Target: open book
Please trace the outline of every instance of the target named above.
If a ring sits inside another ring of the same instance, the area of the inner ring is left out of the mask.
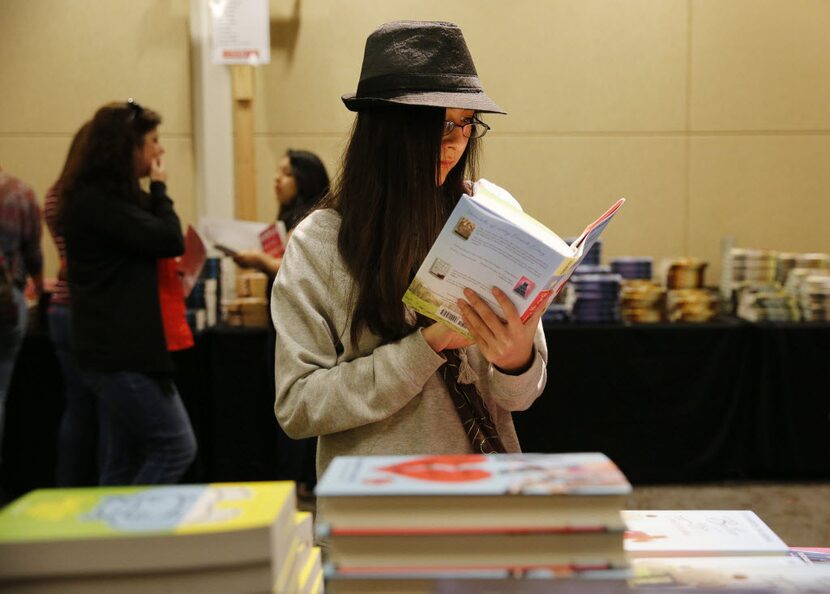
[[[403,302],[419,313],[450,326],[453,330],[471,337],[463,322],[457,303],[466,287],[475,290],[498,314],[502,310],[491,293],[491,287],[498,287],[512,300],[523,321],[527,320],[548,298],[559,291],[625,200],[621,198],[586,228],[570,246],[555,233],[522,211],[516,200],[505,190],[482,178],[475,184],[473,196],[463,195],[456,206],[403,297]]]
[[[271,224],[259,222],[203,217],[200,222],[201,231],[205,238],[212,243],[215,248],[226,255],[233,256],[242,251],[251,250],[264,252],[274,257],[280,257],[284,252],[287,239],[287,233],[285,225],[281,220]]]

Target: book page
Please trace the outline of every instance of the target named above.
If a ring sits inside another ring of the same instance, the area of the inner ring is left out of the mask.
[[[267,223],[226,219],[218,219],[203,217],[200,222],[202,236],[224,252],[238,252],[248,250],[262,251],[262,246],[259,235],[268,227]]]
[[[430,250],[404,298],[404,303],[426,316],[446,323],[458,331],[466,333],[457,304],[458,299],[464,298],[463,290],[468,287],[475,291],[499,314],[504,315],[491,292],[493,286],[500,288],[512,301],[521,315],[528,311],[541,292],[550,290],[555,279],[564,276],[565,271],[560,269],[563,261],[569,260],[570,253],[563,254],[522,228],[480,205],[465,194],[461,199]]]
[[[201,272],[206,260],[207,255],[205,246],[201,237],[192,225],[189,225],[185,236],[185,251],[178,263],[178,270],[181,275],[181,280],[183,291],[185,297],[189,296]]]

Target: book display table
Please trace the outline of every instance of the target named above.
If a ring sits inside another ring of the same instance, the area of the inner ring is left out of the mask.
[[[529,410],[513,415],[525,452],[601,451],[611,457],[634,484],[734,479],[795,479],[830,478],[830,405],[827,367],[830,360],[830,324],[756,324],[727,320],[711,324],[593,325],[546,325],[550,353],[548,382],[545,392]],[[192,421],[199,443],[198,458],[184,480],[188,482],[271,480],[283,478],[294,457],[284,455],[273,410],[273,383],[269,333],[266,329],[216,327],[197,335],[195,348],[176,354],[177,384]],[[4,483],[13,493],[53,485],[57,430],[62,408],[62,378],[48,335],[37,331],[26,338],[17,363],[7,405],[3,461]]]
[[[554,325],[545,327],[549,352],[549,376],[545,394],[527,411],[513,415],[525,451],[602,451],[615,461],[634,484],[733,479],[805,479],[830,477],[830,461],[824,453],[830,448],[830,387],[825,370],[830,359],[830,324],[754,324],[728,319],[721,322],[704,324],[598,325]]]

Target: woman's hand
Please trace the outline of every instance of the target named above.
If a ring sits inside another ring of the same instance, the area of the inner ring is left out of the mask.
[[[461,348],[471,345],[473,342],[466,337],[452,330],[448,327],[441,323],[436,322],[427,327],[421,329],[422,335],[431,348],[435,351],[439,353],[444,350]]]
[[[262,253],[254,250],[238,251],[232,258],[236,264],[244,268],[253,268],[259,270],[262,268]]]
[[[167,179],[167,172],[161,157],[159,157],[152,160],[151,163],[150,173],[149,176],[151,181],[158,181],[166,183]]]
[[[250,250],[248,251],[242,251],[233,256],[234,262],[238,265],[245,268],[253,268],[270,276],[276,276],[281,265],[282,259],[273,257],[262,252]]]
[[[502,291],[494,287],[492,293],[504,312],[507,320],[502,320],[485,301],[469,288],[463,290],[467,301],[461,299],[458,303],[466,326],[475,337],[482,355],[491,363],[501,370],[507,372],[517,371],[529,367],[533,353],[533,342],[539,321],[551,299],[540,306],[526,322],[522,321],[514,305]]]

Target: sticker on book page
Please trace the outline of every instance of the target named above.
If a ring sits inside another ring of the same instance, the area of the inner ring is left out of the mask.
[[[461,316],[452,310],[443,306],[439,306],[436,311],[437,315],[444,319],[465,329],[467,328],[462,319]]]

